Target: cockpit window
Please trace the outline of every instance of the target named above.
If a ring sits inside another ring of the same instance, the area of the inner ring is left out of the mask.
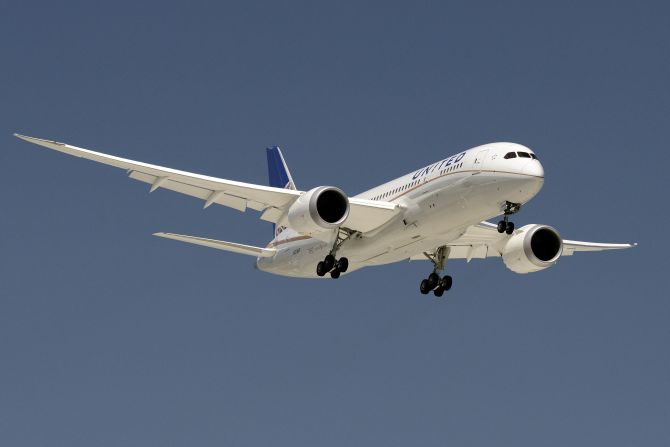
[[[504,157],[504,159],[507,159],[516,158],[516,153],[514,152],[508,152]]]
[[[532,159],[537,160],[538,160],[538,157],[533,153],[529,154],[531,155]]]
[[[529,153],[525,152],[518,152],[518,156],[522,158],[531,158],[531,155]]]

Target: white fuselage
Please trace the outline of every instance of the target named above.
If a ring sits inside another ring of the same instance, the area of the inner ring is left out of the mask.
[[[407,259],[459,238],[469,226],[502,214],[506,202],[525,204],[538,193],[544,183],[544,169],[531,150],[524,146],[512,143],[491,143],[464,151],[357,195],[359,198],[397,203],[402,210],[395,219],[366,235],[355,235],[344,242],[338,250],[338,257],[347,257],[349,261],[349,272],[367,266],[391,263]],[[257,267],[261,270],[281,275],[297,277],[317,277],[315,267],[332,248],[332,243],[309,237],[287,228],[268,245],[278,250],[274,257],[257,259]],[[515,153],[515,158],[504,158],[509,153]]]

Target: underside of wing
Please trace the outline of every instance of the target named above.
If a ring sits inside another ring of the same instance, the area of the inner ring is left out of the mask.
[[[163,188],[198,198],[205,201],[205,207],[215,204],[221,205],[244,211],[249,208],[259,211],[264,211],[262,218],[274,222],[273,218],[281,214],[273,211],[284,209],[300,196],[301,192],[292,190],[252,184],[217,178],[126,159],[73,146],[63,143],[15,134],[26,141],[64,153],[126,170],[130,178],[150,184],[150,192],[159,188]]]
[[[149,184],[151,192],[161,188],[177,192],[203,200],[205,209],[213,203],[243,211],[249,208],[262,212],[260,219],[275,223],[286,220],[286,213],[289,208],[304,192],[300,191],[240,182],[187,172],[110,155],[54,141],[14,134],[21,139],[56,151],[126,170],[130,178]],[[399,208],[397,204],[379,201],[373,201],[357,198],[349,198],[350,212],[342,226],[357,232],[366,233],[379,228],[390,221],[398,214]]]
[[[623,244],[584,242],[579,241],[563,240],[563,249],[562,256],[568,256],[580,251],[593,251],[614,250],[631,248],[637,246],[637,243],[631,244],[627,243]]]
[[[154,236],[170,239],[211,248],[238,253],[258,257],[272,257],[276,252],[275,248],[263,248],[236,243],[217,240],[193,236],[184,235],[159,232],[161,233],[155,233]]]
[[[466,259],[468,262],[473,259],[483,259],[489,257],[500,257],[506,240],[506,235],[498,233],[495,225],[485,222],[481,222],[480,224],[469,226],[460,238],[444,243],[449,249],[448,259]],[[429,259],[423,254],[411,256],[410,260],[424,260]]]
[[[486,221],[481,223],[468,227],[462,236],[452,241],[446,241],[444,245],[449,246],[449,259],[466,259],[469,263],[470,259],[481,259],[489,257],[498,257],[502,256],[507,243],[512,236],[497,231],[497,226]],[[568,240],[562,239],[562,256],[569,256],[578,251],[596,251],[634,248],[637,244],[621,244],[586,242]],[[423,253],[409,258],[413,260],[423,260],[428,259]],[[515,231],[514,235],[524,231],[524,227]]]
[[[399,206],[395,203],[354,198],[349,198],[350,208],[349,216],[343,224],[343,226],[362,233],[367,233],[381,227],[392,220],[399,214],[400,210]]]

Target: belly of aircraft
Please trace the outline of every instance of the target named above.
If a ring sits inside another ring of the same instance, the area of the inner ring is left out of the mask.
[[[402,215],[387,227],[372,236],[355,236],[345,242],[338,252],[337,257],[348,257],[350,265],[347,274],[362,267],[397,262],[423,252],[431,251],[460,237],[468,227],[500,214],[502,204],[515,194],[527,201],[537,192],[530,189],[518,178],[483,174],[465,177],[421,196],[412,198],[413,213]],[[258,260],[260,269],[283,275],[302,277],[316,277],[315,266],[330,252],[330,245],[314,239],[306,239],[283,249],[273,258],[266,260]]]

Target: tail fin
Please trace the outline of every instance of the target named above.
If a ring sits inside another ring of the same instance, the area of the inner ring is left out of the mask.
[[[268,170],[270,186],[279,188],[296,190],[296,187],[279,147],[275,146],[266,149],[267,153]]]
[[[293,190],[297,189],[284,159],[281,151],[278,146],[271,146],[273,147],[266,148],[268,168],[269,182],[270,186],[280,188]],[[278,227],[273,223],[273,233],[275,238],[286,229],[282,226]]]

